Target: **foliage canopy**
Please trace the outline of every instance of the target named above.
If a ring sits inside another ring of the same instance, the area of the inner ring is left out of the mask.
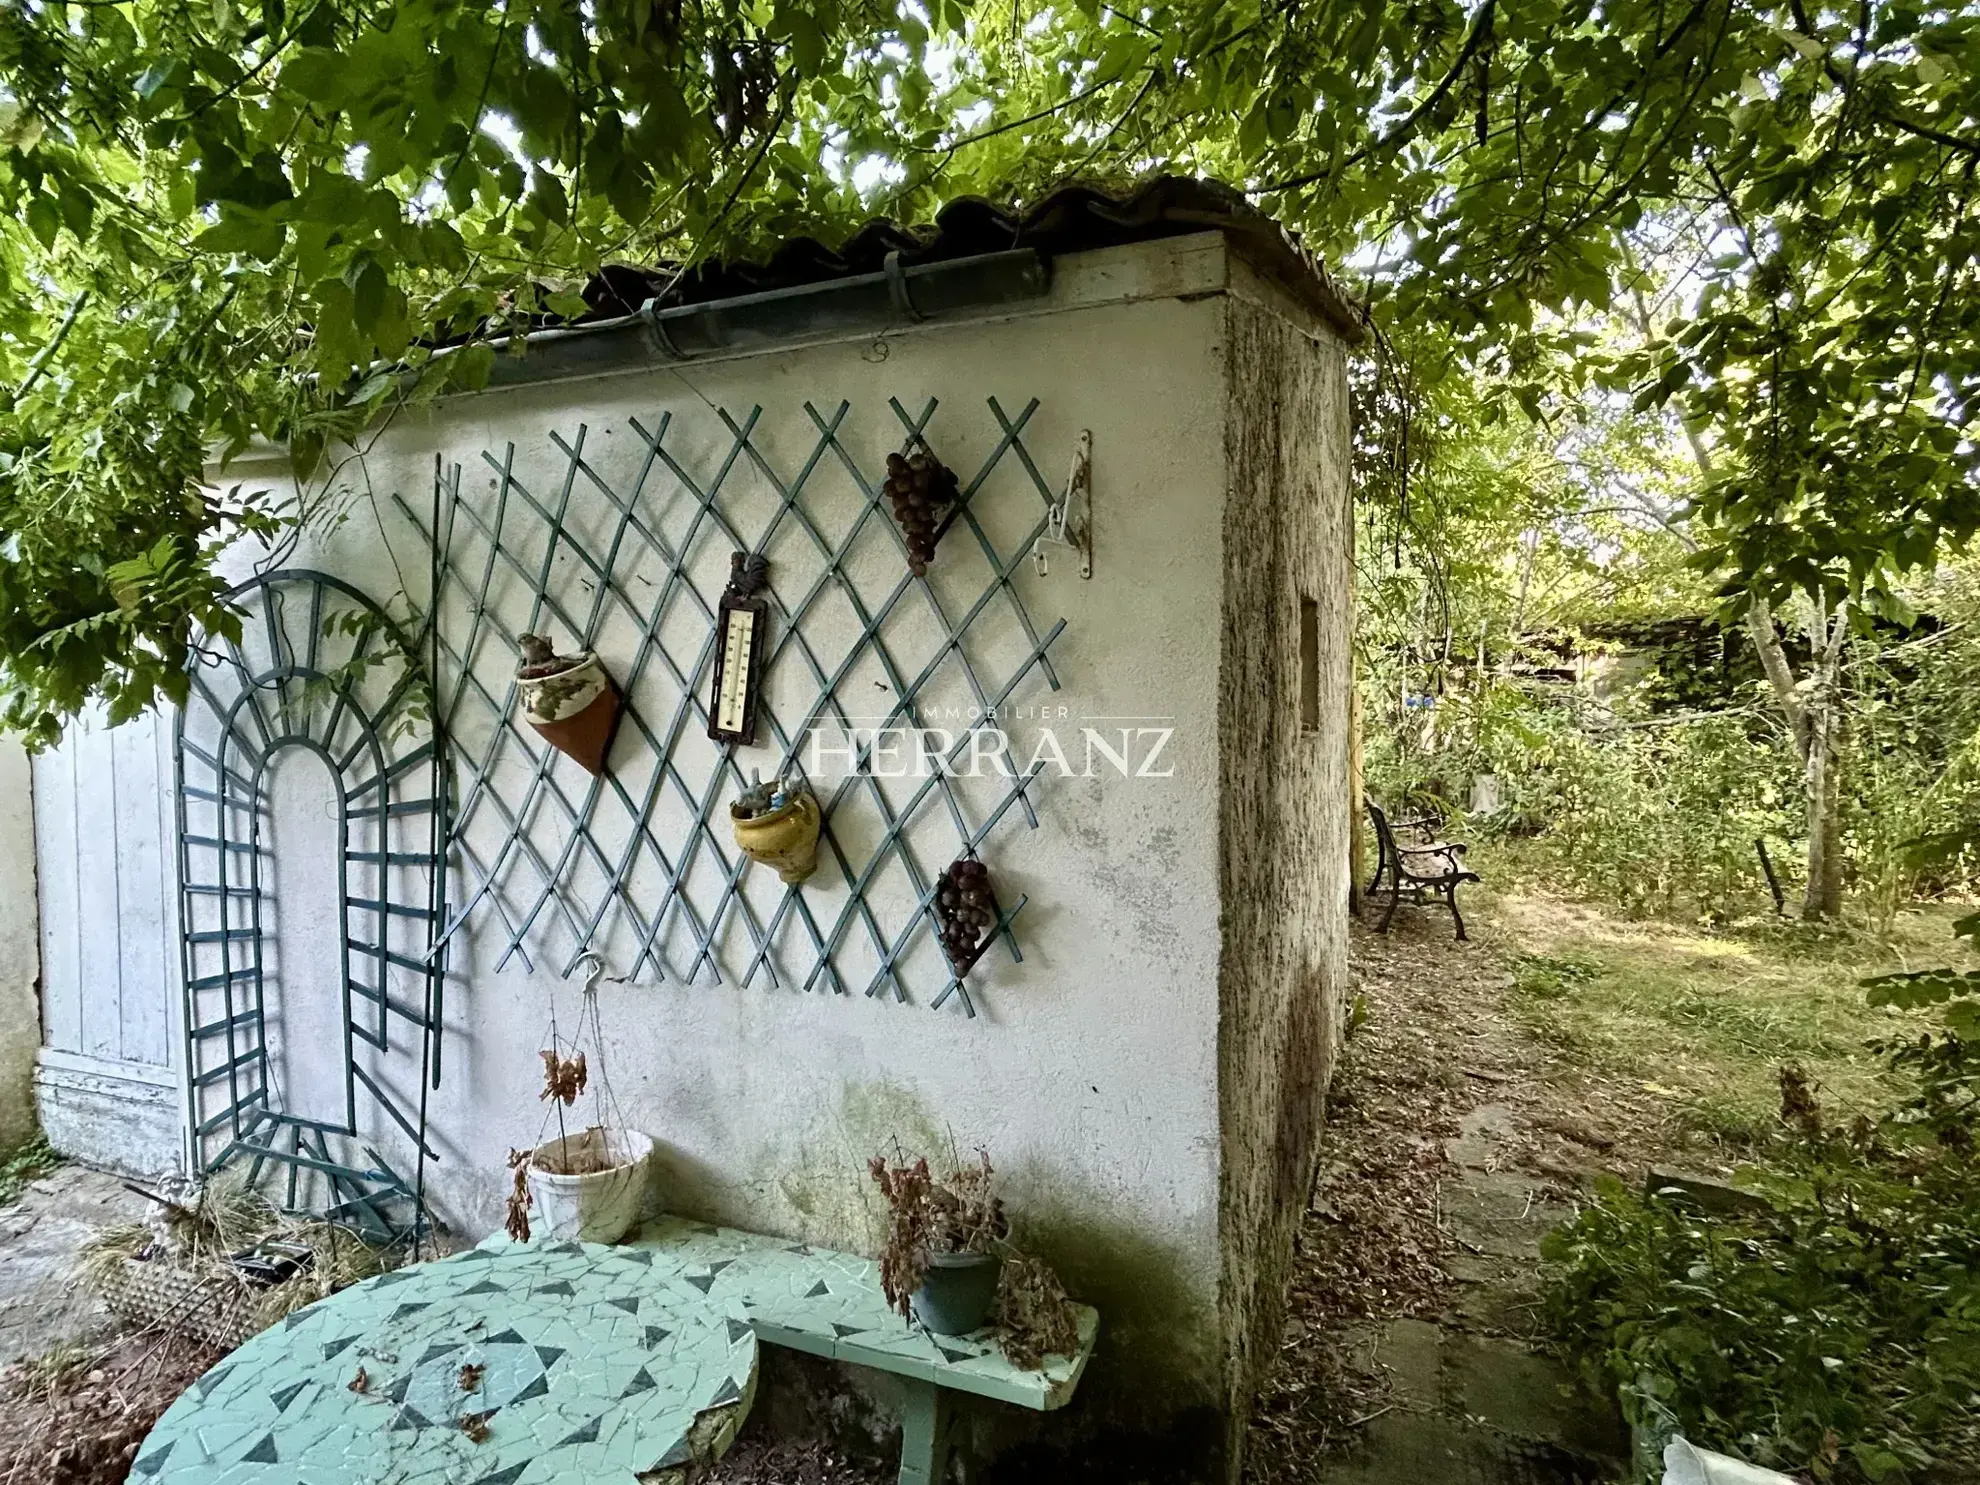
[[[206,452],[287,439],[311,493],[334,485],[342,443],[403,398],[479,381],[502,344],[543,317],[576,313],[583,279],[607,261],[690,263],[804,231],[833,238],[875,212],[916,219],[961,191],[1022,196],[1078,174],[1113,180],[1164,167],[1238,182],[1357,277],[1386,325],[1411,327],[1410,376],[1484,375],[1508,408],[1548,417],[1596,381],[1681,410],[1721,453],[1701,509],[1715,522],[1704,555],[1750,585],[1869,589],[1980,525],[1969,422],[1980,367],[1974,175],[1980,164],[1980,10],[1875,0],[1844,12],[1786,0],[1382,0],[1182,0],[1118,7],[1091,0],[937,0],[897,7],[866,0],[329,0],[19,0],[0,9],[0,645],[9,723],[44,741],[92,693],[123,715],[176,688],[191,624],[225,627],[210,566],[218,546],[298,517],[298,504],[201,488]],[[1645,342],[1624,356],[1589,355],[1586,317],[1636,289],[1650,261],[1669,266]],[[469,349],[429,366],[435,343],[466,339]]]

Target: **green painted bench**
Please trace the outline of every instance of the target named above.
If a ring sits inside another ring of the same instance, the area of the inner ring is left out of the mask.
[[[887,1372],[904,1379],[907,1392],[900,1485],[942,1485],[952,1447],[951,1404],[954,1393],[969,1394],[1039,1411],[1056,1410],[1070,1400],[1090,1357],[1099,1328],[1097,1311],[1080,1306],[1077,1355],[1049,1358],[1041,1370],[1013,1367],[987,1332],[968,1337],[936,1337],[886,1307],[875,1261],[752,1233],[667,1217],[646,1225],[626,1243],[654,1254],[653,1271],[702,1289],[727,1312],[750,1323],[760,1341]]]

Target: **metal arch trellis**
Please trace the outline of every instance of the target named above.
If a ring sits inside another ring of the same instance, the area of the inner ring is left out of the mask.
[[[386,614],[359,590],[325,573],[290,568],[233,588],[225,598],[243,618],[240,639],[212,635],[190,664],[190,693],[175,734],[185,1040],[194,1167],[202,1175],[245,1160],[251,1185],[272,1167],[284,1174],[283,1205],[349,1223],[373,1240],[393,1240],[420,1231],[428,1090],[440,1080],[443,976],[429,948],[445,910],[441,847],[447,830],[440,733],[414,744],[409,733],[431,714],[425,667]],[[282,1106],[269,1049],[267,868],[272,860],[267,793],[271,763],[291,747],[315,754],[337,779],[339,968],[342,987],[343,1118],[307,1118]],[[413,1142],[419,1173],[410,1185],[369,1142],[359,1111],[376,1107]],[[391,1068],[416,1056],[416,1098],[393,1092]],[[417,1004],[393,992],[394,970],[419,984]],[[377,1060],[369,1072],[359,1047],[372,1048]]]
[[[851,992],[839,953],[849,934],[862,934],[875,965],[863,993],[909,999],[903,960],[922,935],[939,932],[933,909],[945,860],[927,869],[908,835],[925,808],[947,815],[961,852],[976,850],[1014,807],[1036,827],[1031,791],[1040,770],[999,757],[997,797],[973,809],[944,766],[934,767],[903,802],[891,802],[871,766],[876,738],[855,746],[853,769],[821,796],[821,845],[837,865],[846,900],[826,922],[802,886],[784,889],[766,914],[741,889],[750,864],[711,822],[746,779],[731,747],[702,778],[690,779],[682,743],[705,728],[719,595],[699,587],[691,570],[704,542],[758,553],[788,530],[823,566],[794,601],[771,588],[776,633],[763,668],[795,667],[813,695],[797,717],[764,708],[780,775],[802,771],[801,743],[820,721],[854,730],[843,690],[859,665],[877,664],[894,699],[881,727],[918,724],[921,699],[939,674],[966,687],[979,719],[954,735],[941,764],[952,765],[1033,676],[1058,689],[1049,651],[1066,626],[1062,619],[1040,635],[1012,578],[1046,528],[1055,497],[1022,440],[1037,399],[1012,418],[994,397],[986,400],[999,435],[948,516],[949,542],[963,542],[988,575],[972,602],[952,614],[929,581],[907,570],[905,542],[886,511],[880,480],[863,470],[841,436],[852,405],[802,407],[816,438],[794,475],[780,476],[756,441],[761,406],[741,419],[715,408],[730,443],[709,477],[698,480],[667,441],[675,419],[664,413],[653,430],[628,420],[642,447],[631,493],[622,493],[585,457],[586,427],[550,438],[564,462],[554,495],[531,490],[517,474],[515,444],[481,456],[495,477],[491,511],[462,496],[462,469],[436,461],[434,519],[393,498],[437,555],[431,619],[439,716],[449,736],[486,735],[482,748],[456,750],[464,771],[447,844],[466,874],[465,888],[436,939],[436,954],[479,913],[496,912],[505,936],[497,967],[529,956],[547,914],[569,940],[567,974],[616,909],[635,934],[634,966],[664,978],[724,977],[717,950],[732,921],[748,936],[741,982],[784,983],[778,956],[796,942],[802,988]],[[513,682],[485,682],[476,667],[513,653],[517,635],[552,619],[586,647],[616,610],[639,635],[630,662],[614,667],[627,704],[620,720],[648,765],[573,780],[552,752],[516,721]],[[1000,550],[975,509],[990,476],[1009,458],[1039,502],[1028,533],[1007,551]],[[850,479],[859,509],[836,543],[805,501],[807,485],[828,459]],[[1023,656],[1001,680],[986,681],[963,641],[995,614],[1022,636]],[[870,602],[847,569],[858,541],[875,529],[902,559],[899,578]],[[908,604],[919,605],[940,637],[933,657],[905,667],[887,644],[885,626]],[[829,594],[849,604],[859,634],[842,656],[823,657],[808,624]],[[748,534],[724,498],[740,468],[751,469],[773,496],[768,520]],[[689,501],[686,531],[671,541],[648,507],[648,484],[663,472]],[[895,862],[905,871],[913,903],[890,932],[871,893],[881,872]],[[581,490],[606,501],[609,536],[588,540],[574,527],[573,496]],[[571,604],[550,589],[560,555],[586,574],[590,601]],[[922,442],[939,404],[930,398],[917,417],[890,398],[905,444]],[[854,811],[870,811],[878,839],[860,854],[834,824]],[[653,823],[662,799],[679,801],[689,825],[670,850]],[[500,581],[519,580],[528,594],[525,617],[505,619],[491,595]],[[625,568],[650,559],[662,570],[655,594],[643,603],[630,590]],[[673,700],[650,718],[632,700],[649,673],[666,683]],[[967,983],[951,974],[930,1004],[977,1012]],[[995,927],[1014,961],[1023,958],[1011,923],[1026,901],[1017,897]],[[688,886],[700,860],[712,862],[718,891],[698,902]],[[658,900],[642,901],[631,878],[642,862],[659,868]],[[685,614],[699,641],[670,649],[661,631]],[[533,825],[544,810],[562,826],[562,843],[538,844]],[[601,883],[588,902],[570,883],[580,864]],[[595,829],[602,815],[623,827],[623,841],[611,849]],[[485,815],[500,841],[469,835]],[[451,602],[465,616],[458,624],[440,618]],[[683,932],[688,945],[675,960],[668,947]]]

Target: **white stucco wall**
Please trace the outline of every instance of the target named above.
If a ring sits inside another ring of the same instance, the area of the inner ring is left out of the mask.
[[[1073,1287],[1107,1307],[1113,1341],[1133,1351],[1160,1328],[1160,1368],[1212,1391],[1217,1263],[1215,715],[1224,449],[1218,305],[1160,296],[689,367],[460,397],[397,422],[367,453],[364,489],[332,531],[312,531],[285,564],[330,570],[387,602],[403,580],[423,604],[425,549],[388,496],[427,511],[436,453],[492,511],[491,472],[479,456],[514,442],[516,478],[543,502],[555,498],[568,465],[548,440],[587,424],[586,458],[619,491],[632,489],[644,449],[628,423],[674,419],[668,443],[705,480],[733,441],[710,408],[764,409],[753,438],[772,466],[789,478],[817,441],[802,404],[853,404],[841,437],[862,468],[877,473],[902,432],[886,401],[941,400],[930,441],[959,472],[977,469],[999,434],[984,399],[994,394],[1011,416],[1040,399],[1023,438],[1048,481],[1059,483],[1080,429],[1094,433],[1097,576],[1081,582],[1063,551],[1043,579],[1024,562],[1015,578],[1041,632],[1061,616],[1068,628],[1050,652],[1065,688],[1052,694],[1036,675],[1011,700],[1062,709],[1060,735],[1076,740],[1079,727],[1174,726],[1170,779],[1050,778],[1035,788],[1040,828],[1011,812],[983,848],[1003,898],[1031,895],[1017,925],[1025,963],[993,950],[971,976],[979,1017],[926,1007],[944,980],[927,945],[909,963],[917,1004],[860,995],[871,959],[857,931],[844,941],[851,995],[702,982],[607,986],[601,999],[611,1081],[628,1121],[662,1141],[661,1201],[711,1218],[841,1245],[866,1246],[872,1205],[863,1163],[880,1148],[989,1147],[1015,1214],[1063,1266]],[[428,1107],[441,1164],[428,1168],[428,1192],[445,1217],[475,1237],[499,1225],[508,1148],[534,1143],[543,1125],[536,1052],[545,1040],[553,992],[566,1030],[578,1010],[574,984],[557,978],[570,946],[549,933],[535,973],[496,969],[499,915],[483,904],[449,990],[446,1079]],[[1223,244],[1214,237],[1094,256],[1072,289],[1109,273],[1135,283],[1218,268]],[[1036,518],[1039,500],[1009,459],[973,506],[1002,542]],[[995,603],[968,640],[987,685],[1004,678],[1025,645]],[[835,534],[857,509],[854,487],[826,461],[808,486],[807,507]],[[939,633],[916,604],[889,621],[889,645],[916,669]],[[612,507],[579,480],[566,521],[599,548],[608,540]],[[961,574],[960,529],[949,535],[932,577],[954,613],[982,584]],[[955,832],[936,809],[915,833],[923,863],[937,871],[954,854]],[[784,666],[769,700],[786,717],[810,705],[818,688],[798,667]],[[639,634],[617,618],[595,640],[609,667],[625,676]],[[673,482],[655,476],[645,488],[653,521],[677,531]],[[333,904],[288,901],[280,906],[283,933],[335,932],[307,921]],[[857,582],[896,579],[900,559],[877,545],[863,551]],[[773,544],[772,579],[788,602],[800,567],[802,551]],[[805,888],[828,923],[845,895],[828,867]],[[498,581],[495,603],[514,628],[528,615],[523,584]],[[631,694],[658,726],[676,693],[652,684]],[[829,664],[852,619],[808,624]],[[554,582],[573,605],[585,600],[582,566],[560,561]],[[602,944],[614,974],[630,968],[631,940],[622,927]],[[501,843],[486,812],[469,832],[485,862]],[[538,834],[548,855],[563,844],[561,821],[545,809]],[[320,833],[319,825],[285,820],[277,798],[276,840]],[[743,767],[771,767],[773,750],[742,752]],[[457,742],[478,750],[484,735],[470,719]],[[1021,747],[1037,725],[1027,716],[1009,724]],[[732,926],[728,965],[748,940]],[[953,682],[931,699],[969,700]],[[706,546],[725,569],[729,542]]]
[[[1228,291],[1270,299],[1213,233],[1059,260],[1050,298],[983,321],[450,399],[401,416],[346,467],[337,498],[281,563],[336,573],[402,615],[427,606],[427,548],[393,497],[426,516],[437,462],[486,520],[497,488],[481,453],[515,447],[514,474],[540,502],[556,504],[569,464],[548,439],[585,431],[585,459],[617,491],[633,490],[646,448],[630,427],[672,417],[666,445],[705,483],[734,443],[717,414],[763,409],[751,437],[773,470],[790,479],[817,445],[807,400],[828,417],[846,400],[843,447],[872,479],[903,436],[888,397],[915,413],[937,397],[931,444],[967,478],[999,438],[986,396],[1014,417],[1039,399],[1022,438],[1047,483],[1060,484],[1080,430],[1093,432],[1096,576],[1083,582],[1062,550],[1045,578],[1020,561],[1012,577],[1040,633],[1067,621],[1051,653],[1063,690],[1033,674],[1011,698],[1013,744],[1029,754],[1045,709],[1080,765],[1079,728],[1172,727],[1162,778],[1047,777],[1032,788],[1039,828],[1010,812],[982,848],[1004,902],[1030,895],[1017,924],[1024,963],[993,947],[970,976],[978,1017],[927,1006],[946,978],[925,940],[904,964],[913,1003],[862,995],[874,959],[857,928],[841,946],[850,994],[735,983],[749,939],[732,917],[722,952],[726,982],[608,984],[600,994],[607,1068],[625,1120],[661,1141],[656,1200],[678,1211],[843,1246],[867,1247],[875,1208],[864,1162],[879,1149],[990,1149],[1019,1230],[1107,1320],[1082,1409],[1145,1428],[1182,1409],[1225,1406],[1231,1365],[1219,1286],[1231,1284],[1220,1232],[1220,1019],[1219,696],[1231,459]],[[498,967],[502,916],[528,908],[537,878],[520,867],[460,938],[448,989],[444,1081],[429,1103],[428,1195],[443,1218],[471,1238],[500,1226],[507,1152],[541,1137],[540,1066],[552,1005],[567,1035],[578,1010],[577,984],[559,977],[575,945],[553,909],[530,937],[536,968]],[[306,855],[335,850],[319,769],[278,765],[268,834],[275,846],[270,1034],[285,1095],[326,1113],[342,1082],[321,1012],[337,914]],[[1009,457],[972,505],[1006,557],[1041,506]],[[1008,677],[1028,646],[995,598],[964,641],[986,686]],[[982,560],[955,529],[931,571],[932,589],[954,619],[983,588]],[[807,484],[806,507],[833,542],[863,501],[829,456]],[[935,651],[940,632],[920,603],[903,603],[884,630],[907,675]],[[663,468],[639,488],[641,517],[677,541],[694,507]],[[792,603],[820,566],[788,527],[770,546],[772,587]],[[616,511],[579,477],[565,523],[595,551],[607,544]],[[847,568],[869,606],[905,569],[890,543],[868,543]],[[828,670],[859,628],[849,608],[824,602],[804,624]],[[940,807],[924,809],[911,834],[924,869],[937,872],[955,854],[956,834]],[[611,608],[591,641],[622,680],[641,642],[641,629]],[[838,693],[848,712],[883,713],[895,698],[886,673],[861,665]],[[766,694],[780,716],[801,715],[818,689],[801,665],[784,664]],[[529,586],[498,568],[489,603],[510,631],[530,618]],[[595,939],[614,975],[631,970],[638,934],[614,911]],[[578,615],[588,611],[594,573],[560,554],[549,585]],[[656,669],[630,690],[633,703],[662,731],[679,695]],[[829,926],[846,894],[829,859],[804,892]],[[665,790],[651,822],[671,850],[686,828],[679,793]],[[891,933],[909,899],[896,873],[883,873],[872,892]],[[245,460],[215,480],[287,487],[280,463]],[[740,510],[764,513],[770,491],[746,463],[732,476]],[[693,570],[712,597],[732,543],[699,544]],[[529,835],[555,860],[567,833],[555,809],[538,808]],[[484,865],[499,853],[504,833],[483,809],[466,843]],[[458,714],[456,748],[480,756],[488,720],[470,704]],[[637,796],[647,764],[623,731],[612,759]],[[476,657],[476,671],[500,695],[512,661],[497,644]],[[365,1131],[409,1173],[407,1140],[379,1116]],[[625,837],[623,812],[608,799],[593,815],[611,855]],[[706,619],[684,610],[660,628],[674,653]],[[464,635],[469,599],[455,588],[443,604],[443,633]],[[873,836],[872,812],[847,811],[844,826],[856,857]],[[628,593],[665,579],[649,559],[621,563]],[[649,904],[664,890],[647,861],[632,874],[632,897]],[[953,674],[925,694],[937,709],[972,699]],[[780,889],[759,869],[746,894],[766,917]],[[973,824],[999,789],[958,783]],[[596,875],[579,854],[571,892],[594,902]],[[158,806],[117,795],[114,809],[143,823]],[[776,753],[764,746],[739,753],[743,767],[772,768]],[[584,776],[561,762],[556,777],[579,799]],[[234,575],[247,577],[263,553],[239,552]],[[395,992],[416,999],[417,979],[395,971]],[[152,879],[173,882],[165,841]],[[476,571],[484,549],[456,529]],[[411,1079],[380,1069],[410,1102]],[[781,953],[801,981],[808,955]],[[543,622],[563,647],[580,636]],[[688,962],[676,929],[667,957]]]
[[[25,751],[14,739],[0,737],[0,1150],[11,1149],[32,1136],[36,1129],[32,1075],[41,1038],[37,993],[40,977],[38,900],[35,864],[31,765]]]

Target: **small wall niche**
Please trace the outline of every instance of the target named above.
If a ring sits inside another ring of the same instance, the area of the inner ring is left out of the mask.
[[[1302,596],[1299,603],[1299,717],[1302,734],[1315,734],[1320,730],[1318,606],[1316,600]]]

